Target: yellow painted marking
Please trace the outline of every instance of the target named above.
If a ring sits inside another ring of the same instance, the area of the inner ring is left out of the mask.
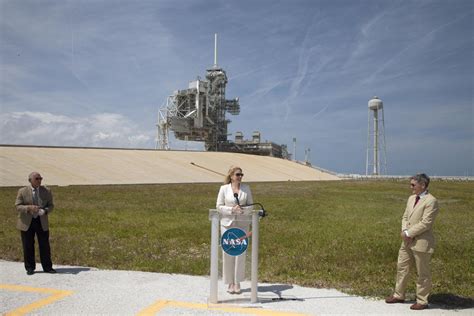
[[[300,313],[282,312],[278,311],[261,309],[257,308],[248,308],[238,307],[230,305],[223,305],[213,304],[209,306],[206,304],[174,301],[164,300],[159,300],[153,304],[143,310],[136,315],[139,316],[147,316],[154,315],[164,308],[167,307],[181,307],[191,309],[201,309],[218,311],[227,312],[231,312],[243,314],[261,315],[282,316],[301,316],[306,315]]]
[[[42,307],[72,294],[74,292],[70,291],[53,289],[45,288],[37,288],[25,286],[14,285],[4,284],[0,284],[0,289],[12,291],[23,292],[31,292],[45,294],[52,294],[44,299],[41,299],[32,303],[7,312],[6,311],[5,316],[22,315],[29,313],[34,310]]]

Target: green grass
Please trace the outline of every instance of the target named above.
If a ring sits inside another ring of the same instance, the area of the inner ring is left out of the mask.
[[[377,297],[389,295],[394,285],[401,219],[409,192],[408,181],[388,181],[375,181],[253,183],[251,186],[255,200],[263,203],[269,211],[269,216],[261,221],[260,271],[260,282],[289,283],[317,287],[332,287],[354,294]],[[50,217],[53,263],[88,266],[109,269],[120,269],[203,275],[209,274],[210,223],[208,219],[208,209],[214,207],[219,184],[172,184],[168,185],[134,185],[53,187],[56,209]],[[474,298],[474,282],[474,183],[433,181],[430,190],[439,199],[440,211],[434,227],[437,245],[432,261],[433,297],[455,297]],[[16,212],[13,205],[18,188],[0,188],[0,215],[3,219],[3,228],[0,234],[0,257],[7,260],[22,261],[20,234],[15,228]],[[414,294],[414,279],[408,291]]]

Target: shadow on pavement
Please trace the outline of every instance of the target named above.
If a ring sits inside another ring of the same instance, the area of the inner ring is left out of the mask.
[[[283,291],[291,289],[294,287],[292,285],[282,284],[277,284],[279,285],[261,286],[258,287],[259,297],[259,301],[263,303],[268,303],[282,301],[301,301],[319,299],[331,299],[352,298],[356,296],[346,295],[327,296],[307,297],[298,297],[291,295],[283,295]],[[243,292],[251,292],[250,288],[241,290]],[[276,297],[268,296],[269,292],[276,295]]]
[[[278,285],[258,286],[259,297],[259,301],[263,303],[268,303],[282,301],[304,301],[304,299],[293,296],[282,296],[282,292],[286,290],[292,289],[293,287],[292,285],[282,284],[276,284]],[[269,297],[265,295],[268,293],[273,293],[276,297],[273,296]],[[241,290],[244,292],[249,292],[252,290],[249,288]]]
[[[278,285],[262,286],[258,286],[258,291],[259,293],[264,292],[271,292],[280,296],[282,291],[289,290],[287,289],[291,289],[294,287],[292,285],[288,285],[282,284],[283,285]],[[251,292],[251,288],[244,288],[246,289],[242,289],[242,293],[247,292]]]
[[[81,272],[90,271],[90,268],[75,268],[71,267],[73,268],[58,268],[54,269],[56,270],[58,274],[78,274]]]
[[[430,295],[429,299],[429,303],[432,304],[438,305],[437,308],[450,310],[453,309],[465,309],[474,308],[474,298],[469,298],[463,297],[450,293],[439,293]]]

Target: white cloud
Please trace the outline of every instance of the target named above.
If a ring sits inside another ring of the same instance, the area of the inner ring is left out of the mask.
[[[152,132],[142,130],[133,122],[127,118],[119,114],[111,113],[102,113],[96,114],[86,117],[74,117],[54,114],[46,112],[26,112],[11,112],[0,115],[0,142],[6,144],[39,145],[72,146],[126,147],[151,147],[153,139]]]

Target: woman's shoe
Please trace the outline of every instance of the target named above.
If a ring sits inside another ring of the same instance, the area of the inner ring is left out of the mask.
[[[230,284],[227,290],[227,291],[229,294],[233,294],[235,293],[234,290],[234,285],[232,284]]]
[[[233,290],[234,288],[234,294],[241,294],[241,291],[240,284],[235,284]]]

